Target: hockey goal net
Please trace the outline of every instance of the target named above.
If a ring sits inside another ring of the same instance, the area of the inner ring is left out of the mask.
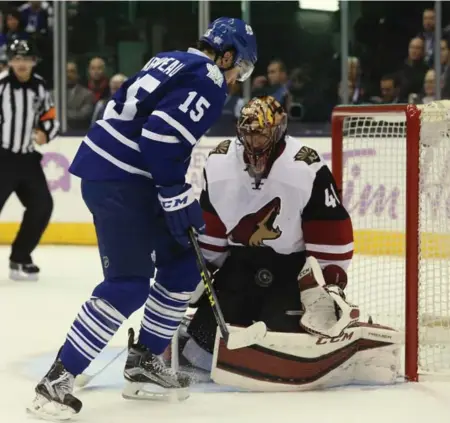
[[[350,268],[348,295],[352,302],[360,305],[363,316],[372,316],[374,322],[391,326],[405,332],[405,377],[414,381],[424,374],[450,375],[450,101],[440,101],[424,105],[340,106],[334,109],[332,120],[332,169],[345,204],[352,217],[355,237],[355,255]]]

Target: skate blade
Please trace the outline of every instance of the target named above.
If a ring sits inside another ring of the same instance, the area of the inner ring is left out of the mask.
[[[10,273],[9,277],[11,280],[18,281],[38,281],[39,277],[39,273],[30,274],[15,270],[11,270]]]
[[[53,421],[57,422],[70,420],[76,413],[73,409],[66,405],[50,401],[42,395],[37,395],[37,396],[30,406],[26,408],[27,412],[41,419],[49,421]]]
[[[190,395],[189,387],[183,388],[164,388],[154,384],[146,383],[126,382],[125,386],[122,392],[122,396],[124,399],[141,400],[155,401],[178,402],[186,400]]]

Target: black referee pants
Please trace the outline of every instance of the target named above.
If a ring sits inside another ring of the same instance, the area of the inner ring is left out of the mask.
[[[36,152],[22,155],[6,152],[0,150],[0,213],[3,208],[8,198],[15,193],[25,209],[21,225],[16,237],[12,245],[10,260],[19,263],[32,263],[31,254],[38,244],[43,233],[48,225],[51,215],[53,207],[53,202],[41,164],[42,155]]]

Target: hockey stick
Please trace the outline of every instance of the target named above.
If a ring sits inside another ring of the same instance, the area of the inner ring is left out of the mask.
[[[116,355],[99,370],[93,374],[91,375],[84,373],[82,373],[76,376],[75,381],[75,386],[81,389],[88,385],[90,382],[100,374],[114,362],[126,351],[127,351],[128,347],[126,347],[122,350]]]
[[[190,241],[194,248],[198,266],[202,280],[205,286],[205,290],[215,317],[218,326],[224,339],[228,349],[236,349],[241,348],[258,343],[260,341],[265,337],[267,330],[265,323],[260,321],[244,329],[231,333],[229,332],[214,288],[202,253],[199,246],[194,230],[191,228],[189,232]]]

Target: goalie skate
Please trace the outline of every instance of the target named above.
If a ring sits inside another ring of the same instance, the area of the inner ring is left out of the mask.
[[[30,406],[27,407],[27,411],[43,419],[57,421],[69,420],[73,415],[79,413],[82,407],[82,402],[72,395],[74,384],[74,376],[66,370],[60,360],[56,360],[47,374],[35,388],[36,397]]]
[[[300,320],[300,326],[306,331],[311,334],[330,338],[341,336],[344,330],[358,322],[360,313],[359,308],[355,305],[348,303],[342,290],[337,285],[325,285],[320,267],[313,257],[309,257],[304,267],[299,275],[299,285],[301,293],[301,301],[305,311]]]
[[[122,395],[125,399],[152,400],[159,400],[180,401],[189,398],[189,387],[191,380],[189,375],[180,372],[176,372],[165,365],[162,358],[154,354],[141,344],[133,344],[134,334],[133,329],[129,329],[129,352],[125,367],[124,374],[126,382]]]

